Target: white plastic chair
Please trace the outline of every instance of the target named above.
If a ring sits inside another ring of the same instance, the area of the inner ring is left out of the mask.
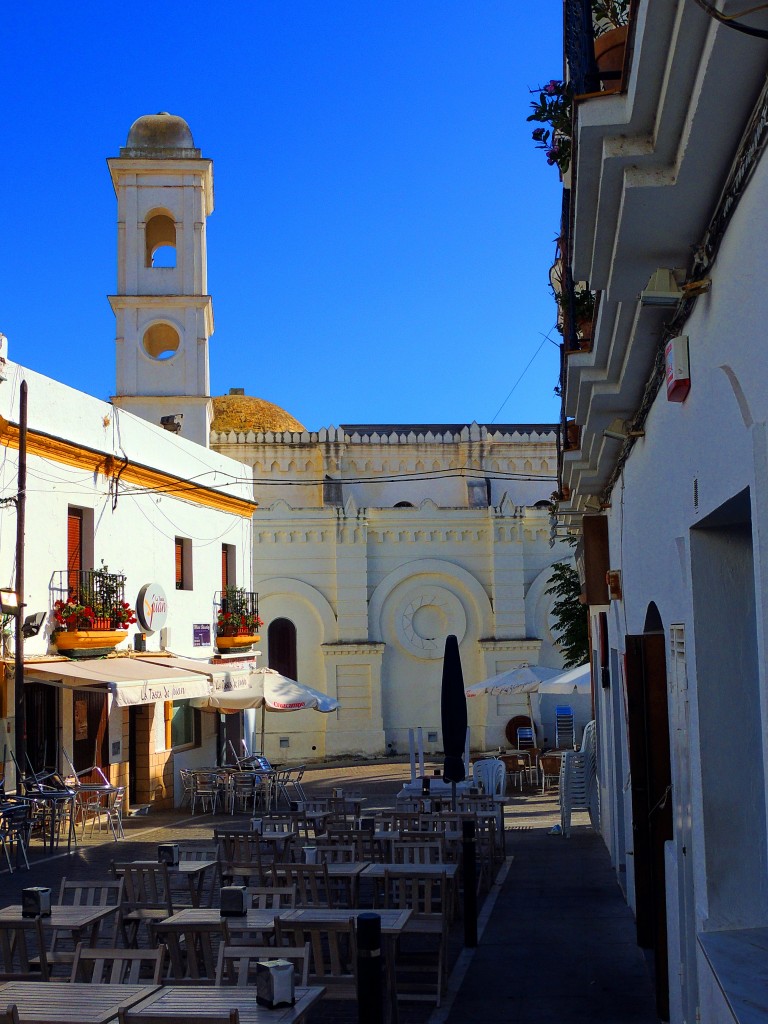
[[[477,760],[473,767],[473,779],[482,786],[484,793],[488,796],[504,796],[506,789],[506,767],[503,762],[495,758]]]

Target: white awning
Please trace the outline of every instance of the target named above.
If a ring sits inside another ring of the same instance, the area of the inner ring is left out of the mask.
[[[129,657],[47,662],[29,662],[24,665],[24,681],[39,681],[72,689],[103,689],[111,692],[118,707],[204,697],[211,692],[210,673],[186,672],[174,667]]]

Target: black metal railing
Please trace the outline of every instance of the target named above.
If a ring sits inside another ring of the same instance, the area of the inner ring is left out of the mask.
[[[565,0],[565,21],[564,26],[565,48],[569,79],[576,95],[598,92],[601,88],[599,71],[595,57],[592,7],[591,0]]]
[[[125,621],[125,586],[126,578],[123,574],[111,573],[105,570],[62,570],[56,572],[51,590],[54,598],[53,609],[58,625],[66,627],[107,630]]]
[[[250,592],[234,587],[229,587],[224,590],[216,593],[214,597],[214,607],[218,633],[226,631],[236,635],[251,635],[257,633],[259,628],[262,624],[259,614],[259,606],[258,593]]]

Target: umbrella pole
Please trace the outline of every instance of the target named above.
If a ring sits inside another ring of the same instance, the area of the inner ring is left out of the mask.
[[[451,785],[452,789],[452,813],[456,813],[457,793],[457,785],[455,781],[452,781]]]
[[[262,702],[261,715],[261,740],[260,751],[263,758],[264,755],[265,731],[265,712],[266,704]]]

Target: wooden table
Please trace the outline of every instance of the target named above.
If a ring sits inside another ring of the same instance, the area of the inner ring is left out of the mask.
[[[0,986],[0,1005],[16,1004],[21,1024],[104,1024],[116,1020],[119,1006],[132,1006],[156,992],[158,987],[154,985],[70,983],[62,984],[33,981],[10,981]]]
[[[386,966],[385,973],[389,998],[389,1019],[392,1024],[396,1024],[398,1018],[397,991],[395,965],[395,946],[398,938],[412,915],[411,909],[373,910],[381,918],[381,932],[386,950]],[[372,913],[370,909],[354,908],[331,909],[319,908],[298,908],[279,912],[280,920],[287,924],[304,925],[320,925],[347,921],[351,918],[357,919],[358,915]]]
[[[276,909],[249,909],[245,915],[235,915],[222,917],[219,910],[215,908],[188,908],[179,911],[164,920],[161,925],[186,925],[203,924],[208,925],[220,922],[224,920],[228,923],[231,931],[241,932],[248,931],[274,933],[274,919],[280,911]]]
[[[41,916],[43,927],[70,931],[73,943],[83,942],[87,946],[96,946],[100,924],[106,918],[114,914],[119,909],[115,906],[94,906],[82,905],[74,906],[54,904],[51,908],[51,915]],[[0,922],[13,923],[24,921],[21,904],[6,906],[0,910]]]
[[[191,1023],[201,1014],[228,1013],[231,1008],[238,1008],[241,1024],[299,1024],[308,1012],[321,998],[325,990],[322,986],[296,987],[295,992],[296,1003],[292,1006],[272,1009],[261,1006],[256,1002],[254,986],[191,986],[166,986],[153,992],[142,1002],[133,1008],[132,1013],[140,1020],[143,1012],[148,1016],[155,1014],[174,1014],[188,1016]]]

